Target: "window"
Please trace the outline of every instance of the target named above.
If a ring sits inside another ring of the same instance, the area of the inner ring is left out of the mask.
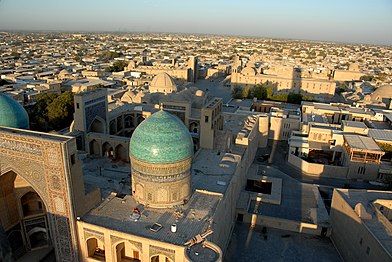
[[[209,117],[207,116],[205,116],[205,123],[208,123],[209,119]]]
[[[371,254],[370,253],[370,247],[367,247],[366,252],[367,255]]]
[[[76,161],[75,160],[75,154],[72,154],[70,158],[71,161],[71,165],[74,165]]]
[[[77,109],[79,109],[79,103],[76,104]]]
[[[148,200],[152,200],[152,193],[148,193],[147,198]]]
[[[363,242],[363,241],[362,237],[359,242],[360,244],[361,246]]]
[[[176,191],[174,194],[173,192],[172,199],[173,201],[177,201],[178,200]]]

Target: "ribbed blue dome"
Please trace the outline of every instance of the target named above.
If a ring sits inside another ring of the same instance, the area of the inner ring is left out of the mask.
[[[10,127],[24,129],[29,129],[29,118],[27,113],[23,106],[21,105],[16,101],[10,97],[4,94],[0,93],[0,126]]]
[[[179,118],[169,113],[162,110],[153,114],[141,123],[135,130],[130,141],[130,155],[139,160],[152,163],[172,163],[187,159],[188,158],[193,156],[193,143],[192,138],[188,130]]]

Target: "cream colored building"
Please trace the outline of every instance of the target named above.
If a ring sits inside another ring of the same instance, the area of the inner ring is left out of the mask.
[[[301,127],[298,132],[292,132],[289,142],[289,149],[290,153],[288,159],[289,162],[309,175],[330,177],[343,179],[370,180],[374,181],[380,179],[381,159],[385,153],[377,144],[373,138],[368,136],[369,128],[364,122],[374,118],[374,113],[366,109],[354,108],[347,106],[305,102],[302,104]]]
[[[157,75],[161,73],[167,73],[172,77],[178,79],[182,79],[189,82],[196,82],[198,75],[198,61],[197,57],[190,57],[185,65],[179,66],[174,59],[172,64],[167,64],[147,65],[147,58],[143,57],[141,62],[139,64],[135,61],[131,61],[127,66],[127,70],[137,72],[143,72],[149,75]]]
[[[311,78],[307,75],[302,73],[302,69],[286,66],[278,66],[272,69],[263,71],[259,68],[256,68],[255,65],[249,62],[248,62],[244,68],[238,57],[234,62],[231,75],[231,86],[253,86],[259,84],[263,84],[268,81],[276,86],[275,92],[280,92],[302,94],[311,96],[318,95],[318,99],[332,97],[335,93],[336,83],[327,79]]]
[[[392,261],[392,255],[391,234],[392,226],[391,222],[392,216],[392,194],[389,192],[381,191],[342,189],[335,189],[333,194],[330,219],[332,227],[332,233],[331,237],[335,246],[338,250],[344,261]]]

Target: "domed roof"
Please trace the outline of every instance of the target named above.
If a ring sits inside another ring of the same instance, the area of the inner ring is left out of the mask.
[[[169,113],[162,110],[153,114],[141,123],[135,130],[130,141],[130,155],[138,160],[153,163],[172,163],[187,159],[193,156],[193,143],[192,138],[188,130],[179,118]]]
[[[198,90],[195,92],[195,96],[199,97],[204,96],[204,92],[202,90]]]
[[[155,76],[151,82],[150,86],[156,88],[158,88],[166,90],[176,90],[177,88],[171,76],[168,74],[164,72]]]
[[[376,89],[371,95],[371,99],[374,101],[382,101],[383,99],[387,99],[392,98],[392,86],[390,85],[385,85]]]
[[[248,63],[244,69],[243,68],[241,72],[243,75],[250,76],[255,76],[256,74],[256,70],[252,67],[248,65],[250,63]]]
[[[10,97],[4,94],[0,93],[0,126],[10,127],[24,129],[28,129],[29,127],[29,118],[27,113],[23,106],[21,105],[16,101]]]

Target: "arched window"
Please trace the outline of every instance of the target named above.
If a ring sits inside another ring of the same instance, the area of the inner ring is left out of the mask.
[[[88,257],[91,257],[100,260],[105,260],[105,252],[103,243],[96,238],[95,239],[94,237],[87,240],[87,245]]]
[[[126,242],[122,242],[118,244],[117,244],[115,249],[116,253],[117,262],[138,262],[140,261],[140,257],[139,250],[132,245],[127,241]]]
[[[44,211],[42,200],[40,198],[37,193],[33,192],[27,192],[21,199],[21,203],[24,217],[33,215],[42,214]]]

